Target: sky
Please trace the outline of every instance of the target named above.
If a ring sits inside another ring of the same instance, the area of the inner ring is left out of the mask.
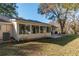
[[[18,16],[23,18],[28,19],[35,20],[43,22],[48,23],[48,19],[47,19],[42,15],[38,14],[38,10],[37,10],[39,6],[39,4],[37,3],[21,3],[17,4],[18,8],[17,7]]]

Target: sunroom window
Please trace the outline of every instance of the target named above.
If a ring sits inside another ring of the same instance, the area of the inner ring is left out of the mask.
[[[30,25],[20,24],[19,25],[19,34],[29,34],[30,32]]]

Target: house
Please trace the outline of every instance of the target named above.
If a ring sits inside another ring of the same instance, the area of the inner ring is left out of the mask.
[[[0,40],[4,39],[2,40],[8,40],[9,38],[13,38],[18,41],[20,40],[33,38],[37,38],[46,37],[50,37],[51,35],[51,31],[54,31],[51,29],[56,27],[55,26],[45,23],[44,23],[37,21],[31,20],[20,18],[12,18],[4,16],[0,16]],[[54,30],[55,30],[55,29],[54,28]]]

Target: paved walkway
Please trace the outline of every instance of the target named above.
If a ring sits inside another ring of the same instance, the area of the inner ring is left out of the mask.
[[[62,35],[54,34],[53,33],[52,38],[57,38],[62,37]]]

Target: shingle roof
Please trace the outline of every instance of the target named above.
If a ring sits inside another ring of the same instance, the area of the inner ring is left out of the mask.
[[[17,20],[25,21],[34,22],[43,24],[50,25],[53,27],[57,28],[57,27],[51,24],[45,23],[35,20],[28,19],[18,18],[14,18]]]
[[[36,20],[26,19],[20,18],[16,18],[16,20],[20,20],[25,21],[33,22],[45,24],[49,25],[51,24],[41,22]]]
[[[8,22],[8,21],[1,19],[0,18],[0,22]]]
[[[14,18],[15,17],[11,18],[11,17],[8,17],[8,19],[16,19],[16,20],[21,20],[21,21],[29,21],[29,22],[41,23],[42,24],[50,25],[56,27],[56,26],[47,23],[44,23],[36,20],[38,20],[24,19],[25,18],[17,17],[17,18]],[[9,21],[3,19],[1,17],[0,22],[9,22]],[[7,16],[3,16],[3,17],[7,17]],[[2,17],[2,16],[1,16]],[[6,18],[5,18],[6,19]]]

